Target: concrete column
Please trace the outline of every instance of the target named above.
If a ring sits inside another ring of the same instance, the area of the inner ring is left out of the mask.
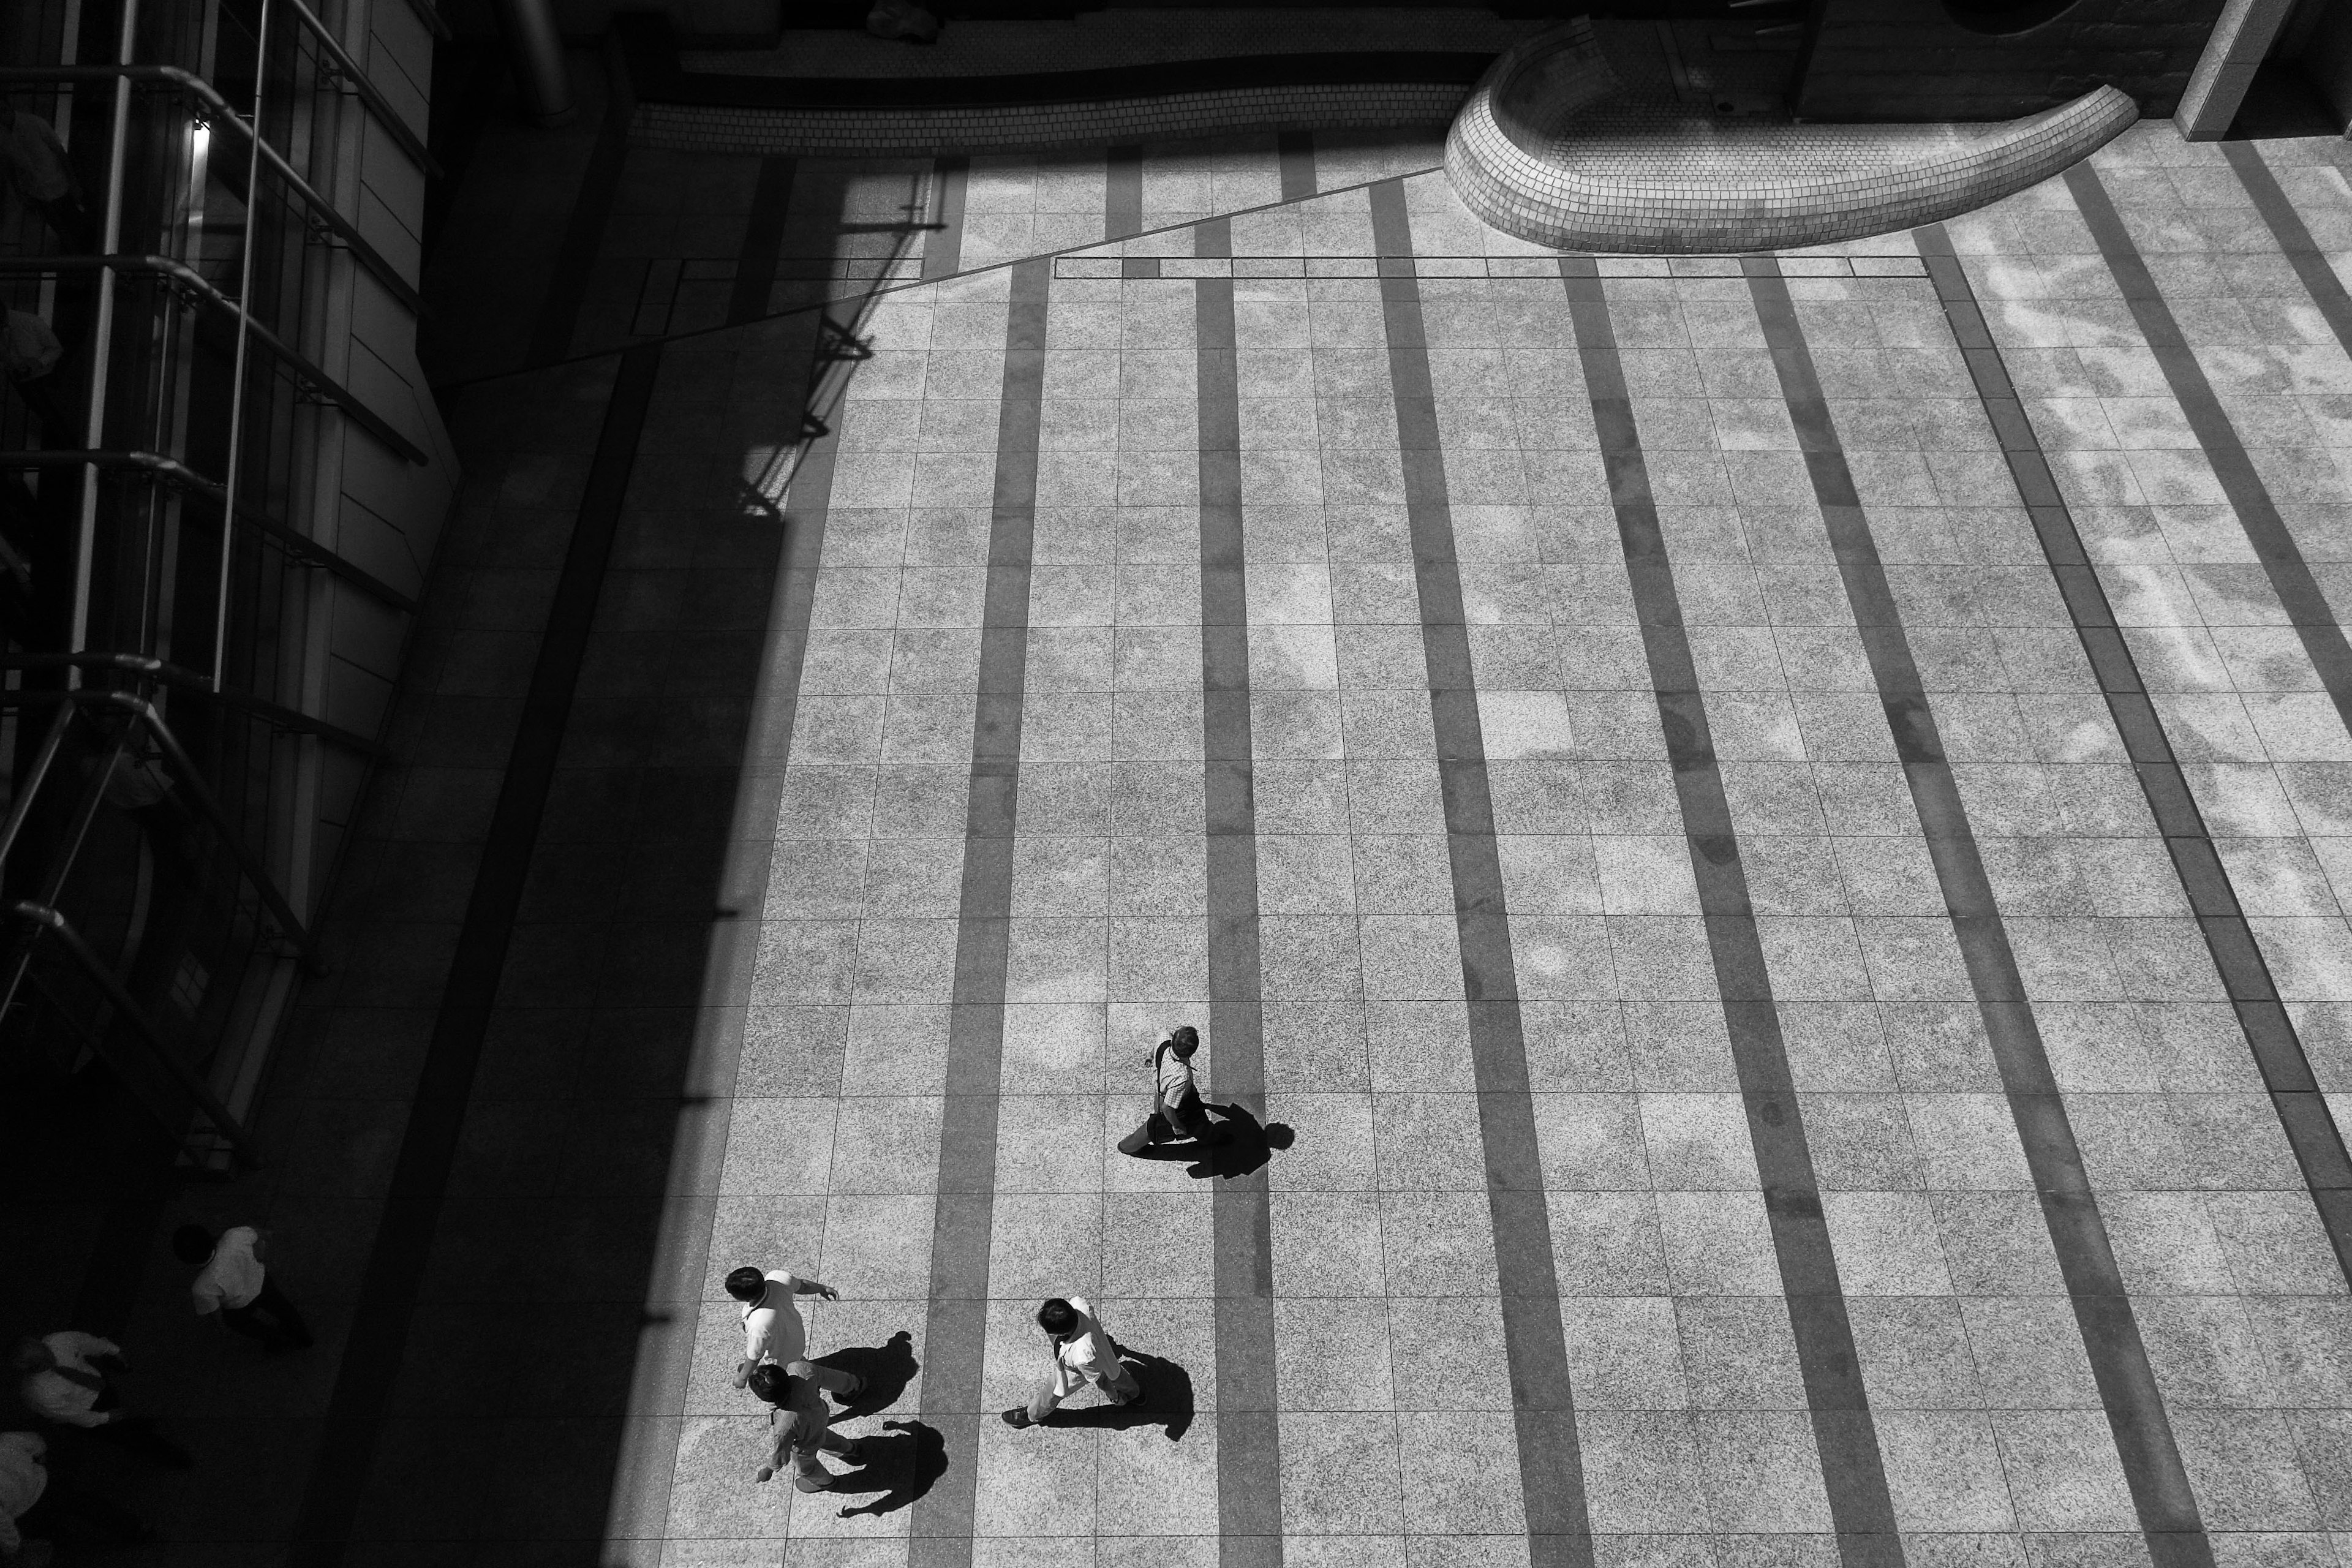
[[[560,36],[548,0],[495,0],[498,19],[511,57],[511,61],[526,110],[541,126],[559,125],[573,118],[574,103]]]
[[[2236,116],[2257,68],[2263,62],[2293,7],[2294,0],[2228,0],[2176,110],[2175,126],[2184,140],[2198,142],[2221,140]]]

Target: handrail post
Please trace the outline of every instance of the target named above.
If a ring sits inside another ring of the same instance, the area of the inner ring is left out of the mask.
[[[225,683],[228,641],[229,589],[236,518],[236,499],[243,456],[243,426],[250,341],[252,289],[260,186],[259,181],[271,0],[259,0],[256,46],[256,70],[251,110],[254,132],[248,143],[247,197],[245,205],[238,305],[215,603],[212,679],[216,687]]]
[[[101,248],[109,256],[120,251],[132,81],[128,72],[135,51],[138,0],[122,0],[118,62],[126,72],[116,79]],[[98,289],[92,335],[85,448],[92,451],[103,448],[108,376],[115,310],[115,276],[110,268],[101,268],[97,278]],[[68,649],[78,653],[87,647],[99,512],[99,468],[94,464],[84,467]],[[69,672],[68,680],[79,682],[79,673]]]

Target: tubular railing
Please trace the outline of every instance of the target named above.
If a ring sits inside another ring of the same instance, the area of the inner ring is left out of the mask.
[[[256,1157],[238,1115],[260,1057],[244,1052],[281,1006],[297,970],[320,973],[319,947],[302,912],[317,888],[317,770],[348,780],[383,754],[374,740],[319,715],[315,616],[393,636],[416,607],[412,596],[353,557],[313,511],[334,501],[328,437],[378,470],[371,442],[409,468],[436,460],[425,443],[320,362],[343,288],[372,284],[414,315],[425,310],[415,285],[360,229],[347,153],[363,133],[430,177],[441,174],[422,138],[308,0],[81,0],[61,63],[0,68],[0,89],[21,109],[52,115],[86,195],[26,208],[0,267],[0,300],[47,325],[63,353],[53,370],[17,384],[0,428],[0,771],[8,776],[0,831],[0,1051],[48,1049],[61,1067],[94,1057],[200,1159]],[[446,37],[430,0],[404,2]]]

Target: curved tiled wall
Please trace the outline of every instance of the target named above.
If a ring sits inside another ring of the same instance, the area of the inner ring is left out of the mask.
[[[1587,22],[1574,21],[1529,40],[1499,58],[1464,105],[1448,136],[1444,168],[1464,203],[1488,223],[1520,238],[1565,250],[1625,254],[1706,254],[1790,248],[1859,238],[1965,213],[2055,174],[2116,136],[2138,117],[2128,96],[2104,86],[2062,107],[2029,118],[1987,125],[1806,125],[1698,119],[1670,101],[1624,100]]]

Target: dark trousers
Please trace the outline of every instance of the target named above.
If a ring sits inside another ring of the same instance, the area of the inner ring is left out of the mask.
[[[264,1283],[254,1300],[242,1307],[223,1307],[220,1313],[225,1325],[234,1331],[260,1342],[271,1349],[308,1347],[313,1341],[300,1314],[278,1288],[274,1280],[265,1276]]]
[[[1173,1101],[1155,1095],[1154,1110],[1143,1125],[1119,1142],[1120,1152],[1132,1155],[1159,1143],[1189,1140],[1203,1142],[1222,1142],[1224,1131],[1212,1123],[1202,1102],[1194,1095],[1187,1094]]]

